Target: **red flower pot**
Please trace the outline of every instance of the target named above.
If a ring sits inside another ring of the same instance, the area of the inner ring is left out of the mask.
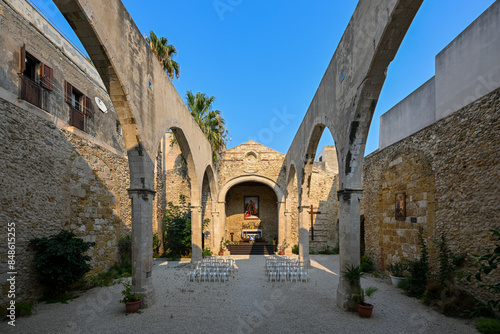
[[[139,299],[138,301],[132,302],[126,302],[125,304],[127,313],[136,313],[138,310],[140,306],[141,300]]]
[[[357,304],[358,314],[362,317],[366,318],[370,318],[373,310],[374,306],[370,304]]]

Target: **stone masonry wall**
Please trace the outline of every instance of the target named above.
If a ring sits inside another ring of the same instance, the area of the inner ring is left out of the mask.
[[[310,239],[310,251],[323,251],[326,247],[335,248],[338,244],[338,215],[339,203],[337,199],[338,183],[337,174],[333,174],[332,171],[325,168],[325,162],[315,162],[313,168],[309,192],[308,194],[310,202],[313,206],[314,211],[319,211],[321,214],[314,215],[314,240]]]
[[[131,225],[129,198],[126,190],[129,180],[127,159],[123,156],[111,152],[68,131],[58,128],[54,123],[31,112],[34,107],[23,109],[0,98],[0,137],[2,141],[0,148],[0,180],[1,184],[0,201],[0,228],[6,232],[7,223],[14,222],[16,226],[16,269],[19,274],[16,283],[16,301],[35,300],[40,297],[41,289],[37,282],[33,266],[33,253],[27,245],[30,239],[56,234],[62,229],[70,230],[83,239],[96,242],[96,246],[89,251],[94,269],[90,274],[97,273],[111,266],[117,259],[117,243],[120,237]],[[6,273],[7,251],[7,244],[5,239],[0,245],[1,272]],[[2,284],[2,290],[7,288],[7,284]],[[0,300],[1,305],[7,300]],[[8,295],[4,292],[2,298]]]
[[[416,236],[418,226],[423,226],[427,237],[437,238],[441,232],[446,235],[451,251],[456,254],[473,254],[492,246],[490,228],[500,228],[500,180],[498,168],[500,161],[500,89],[470,104],[446,118],[380,151],[375,152],[365,159],[363,181],[365,190],[362,203],[365,219],[366,251],[382,271],[384,266],[396,259],[413,259],[419,252]],[[406,192],[407,217],[404,222],[394,220],[395,194],[401,191]],[[461,285],[486,299],[489,295],[474,282],[470,285],[462,280]],[[430,241],[432,260],[435,264],[436,253],[433,245]],[[500,279],[498,271],[491,279]],[[416,218],[416,223],[412,222],[412,218]]]

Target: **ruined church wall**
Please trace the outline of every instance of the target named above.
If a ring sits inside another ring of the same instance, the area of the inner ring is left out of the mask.
[[[16,280],[16,301],[36,301],[42,294],[33,266],[33,252],[27,245],[30,239],[53,235],[64,229],[74,232],[79,238],[97,243],[88,253],[92,258],[92,275],[109,268],[117,259],[117,245],[120,237],[130,233],[131,223],[130,200],[126,190],[129,186],[128,162],[117,116],[106,91],[92,66],[26,2],[16,1],[0,1],[0,19],[2,30],[0,37],[0,128],[2,143],[0,149],[0,228],[6,231],[8,223],[16,223],[16,269],[19,274]],[[52,91],[42,89],[42,109],[19,98],[20,86],[20,49],[24,43],[27,52],[53,69],[54,87]],[[108,108],[107,113],[101,112],[94,102],[93,116],[86,119],[85,132],[70,126],[70,107],[65,101],[65,83],[66,79],[91,100],[98,96]],[[4,275],[7,271],[7,242],[0,242],[0,282],[6,282]],[[2,296],[6,297],[7,285],[2,283]],[[22,7],[22,14],[16,11]],[[0,305],[7,301],[0,299]]]
[[[310,202],[313,206],[314,211],[318,211],[322,213],[314,216],[314,240],[310,240],[310,251],[323,251],[327,247],[332,249],[338,246],[338,219],[339,203],[337,199],[338,183],[337,173],[333,173],[333,170],[326,168],[325,162],[314,162],[311,178],[309,197]]]
[[[363,179],[364,193],[362,203],[362,211],[365,217],[365,230],[366,252],[375,262],[380,270],[391,261],[399,259],[413,259],[420,254],[416,236],[419,225],[423,226],[427,237],[436,238],[444,232],[451,250],[455,255],[479,253],[481,249],[494,247],[489,229],[499,228],[500,186],[498,171],[500,160],[500,88],[447,117],[392,145],[365,158]],[[394,217],[395,194],[402,191],[406,193],[407,217],[405,221],[396,221]],[[471,286],[480,296],[487,297],[486,293],[474,281]],[[429,241],[432,256],[435,260],[436,251],[433,243]],[[460,282],[464,287],[469,288],[467,282]],[[416,223],[412,222],[412,218],[416,218]]]
[[[39,299],[42,290],[37,281],[33,265],[33,251],[27,246],[30,239],[49,236],[57,233],[64,229],[71,231],[86,241],[96,242],[96,246],[89,251],[93,268],[89,275],[100,272],[110,267],[117,259],[117,244],[122,234],[127,234],[131,225],[131,219],[127,189],[129,180],[127,159],[70,132],[59,128],[49,119],[42,118],[29,111],[35,107],[23,109],[0,98],[0,134],[4,144],[0,149],[0,163],[2,190],[0,197],[0,225],[3,230],[7,230],[7,223],[16,223],[16,268],[19,274],[16,283],[16,301]],[[6,273],[7,255],[7,243],[3,241],[0,245],[2,273]],[[7,284],[2,284],[2,290],[7,289]],[[7,300],[0,300],[1,305]],[[7,296],[4,290],[3,297]]]

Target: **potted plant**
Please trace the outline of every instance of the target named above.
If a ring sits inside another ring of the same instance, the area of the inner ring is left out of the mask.
[[[390,273],[390,275],[391,281],[394,286],[398,286],[401,281],[405,279],[404,274],[404,273],[408,268],[407,264],[400,261],[397,261],[387,266],[386,268]]]
[[[135,313],[138,311],[141,301],[142,295],[140,294],[136,294],[132,292],[132,287],[130,282],[124,282],[123,284],[125,288],[121,293],[122,293],[123,297],[120,301],[121,303],[125,303],[127,313]]]
[[[223,256],[224,254],[225,248],[226,250],[227,240],[225,243],[224,238],[225,237],[221,238],[219,251],[218,254],[219,256]]]
[[[286,249],[289,245],[286,240],[287,239],[285,239],[282,244],[278,246],[278,249],[279,255],[285,255],[285,251]]]
[[[350,297],[356,304],[358,313],[361,317],[370,318],[374,307],[372,304],[367,303],[365,299],[373,294],[378,289],[374,287],[369,287],[364,290],[361,286],[360,280],[364,273],[362,271],[360,266],[351,265],[351,266],[346,267],[346,271],[343,272],[345,278],[346,278],[350,285],[354,285],[359,293],[352,293]]]

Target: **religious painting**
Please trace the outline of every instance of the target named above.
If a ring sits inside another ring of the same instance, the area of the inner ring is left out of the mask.
[[[245,196],[244,199],[244,219],[259,219],[259,197],[257,196]]]
[[[401,221],[405,221],[406,217],[406,207],[405,203],[406,199],[406,193],[404,192],[400,192],[395,195],[395,219]]]

